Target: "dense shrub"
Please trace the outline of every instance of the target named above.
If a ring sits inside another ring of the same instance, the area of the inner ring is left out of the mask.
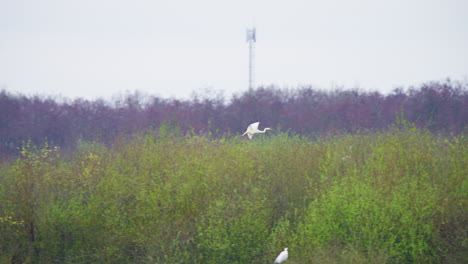
[[[304,137],[283,133],[256,136],[251,142],[238,137],[222,138],[177,134],[178,128],[165,125],[157,132],[150,132],[132,138],[122,137],[110,145],[82,141],[73,152],[64,155],[58,148],[47,145],[38,147],[26,142],[18,159],[3,162],[0,168],[0,263],[271,263],[282,249],[288,245],[291,263],[461,263],[467,256],[466,234],[468,225],[465,211],[468,201],[466,187],[468,183],[468,143],[465,136],[438,136],[402,122],[390,131],[319,138],[313,141]]]

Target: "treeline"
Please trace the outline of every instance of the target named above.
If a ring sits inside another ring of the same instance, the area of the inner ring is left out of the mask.
[[[290,131],[304,135],[325,135],[331,133],[338,134],[381,130],[385,130],[401,118],[437,133],[459,134],[465,131],[468,123],[468,90],[466,84],[450,81],[429,83],[407,89],[397,89],[386,95],[376,92],[368,92],[357,89],[326,91],[305,87],[294,89],[281,89],[273,86],[254,89],[233,96],[228,103],[222,95],[196,95],[190,100],[167,99],[143,95],[137,92],[125,95],[113,101],[76,99],[71,101],[15,94],[3,90],[0,94],[0,152],[2,157],[19,152],[19,148],[27,139],[38,145],[46,140],[53,145],[73,149],[77,143],[85,141],[97,141],[110,144],[117,136],[134,134],[139,131],[158,129],[162,126],[176,127],[182,134],[191,133],[210,135],[214,137],[241,133],[250,122],[261,121],[261,126],[269,126],[282,131]]]

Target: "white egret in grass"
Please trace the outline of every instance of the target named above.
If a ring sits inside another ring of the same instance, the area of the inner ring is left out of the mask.
[[[341,158],[342,162],[343,161],[347,160],[351,158],[351,155],[347,155],[342,157]],[[353,152],[352,151],[352,146],[349,146],[349,153]]]
[[[253,135],[257,133],[264,133],[269,130],[273,130],[270,128],[264,128],[264,130],[263,131],[258,129],[259,123],[260,122],[256,122],[251,124],[250,124],[245,132],[242,136],[247,135],[249,139],[252,139]]]
[[[341,157],[341,160],[344,161],[351,158],[352,157],[348,155],[346,156]]]
[[[288,257],[288,248],[284,248],[284,251],[281,252],[275,260],[274,264],[275,263],[282,263],[286,261]]]

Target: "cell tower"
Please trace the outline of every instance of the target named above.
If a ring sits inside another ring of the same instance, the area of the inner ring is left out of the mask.
[[[254,26],[253,28],[251,28],[247,29],[247,37],[246,39],[249,44],[249,89],[253,89],[254,87],[254,47],[256,40],[256,30]]]

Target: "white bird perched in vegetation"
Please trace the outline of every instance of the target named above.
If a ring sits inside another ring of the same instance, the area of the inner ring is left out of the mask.
[[[260,122],[256,122],[251,124],[250,124],[245,132],[242,136],[247,135],[249,139],[253,139],[252,138],[255,133],[264,133],[268,130],[273,130],[270,128],[264,128],[264,130],[262,131],[258,129],[259,123]]]
[[[341,157],[341,160],[344,161],[351,158],[352,157],[348,155],[346,156]]]
[[[288,256],[288,248],[284,248],[284,251],[281,252],[276,259],[274,263],[282,263],[287,260]]]

